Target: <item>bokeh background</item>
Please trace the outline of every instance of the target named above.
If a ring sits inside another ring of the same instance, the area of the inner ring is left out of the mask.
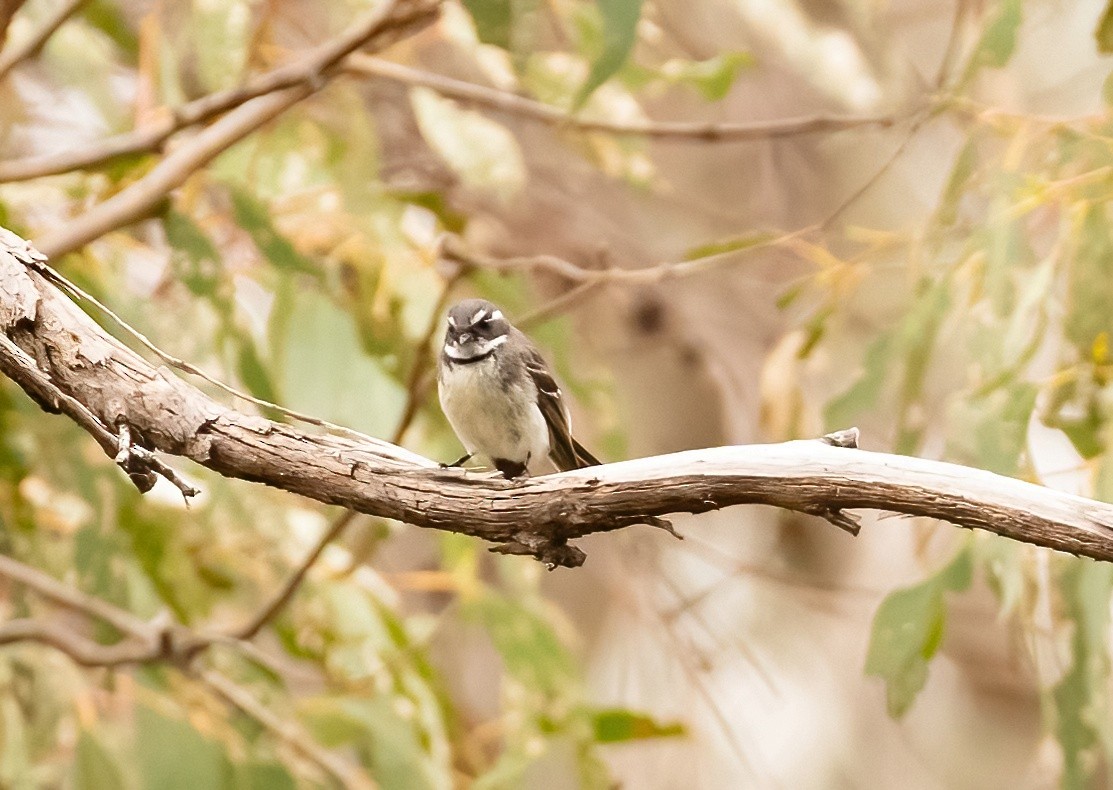
[[[581,440],[609,461],[721,444],[789,440],[858,424],[864,447],[960,462],[1106,500],[1113,496],[1110,333],[1113,329],[1113,122],[1109,115],[1113,15],[1097,0],[466,0],[444,3],[439,20],[376,54],[357,53],[312,82],[316,92],[181,172],[180,184],[154,184],[160,164],[196,145],[203,122],[178,128],[171,110],[252,80],[339,36],[376,5],[362,0],[8,0],[0,5],[0,222],[51,253],[55,265],[167,351],[254,395],[450,461],[460,453],[429,384],[445,304],[474,294],[495,300],[536,338],[564,382]],[[356,517],[249,652],[229,645],[200,659],[381,788],[1113,788],[1109,621],[1113,568],[933,522],[867,513],[857,539],[814,519],[755,506],[675,519],[684,542],[647,527],[585,538],[586,566],[549,573],[531,559],[492,556],[478,540]],[[204,492],[188,509],[165,482],[143,496],[68,419],[44,414],[8,380],[0,381],[0,541],[3,553],[141,616],[219,630],[249,619],[342,512],[179,462],[176,467]],[[170,666],[86,670],[47,646],[15,644],[0,648],[0,786],[15,788],[277,788],[329,786],[334,780],[269,728]],[[118,636],[8,580],[0,586],[0,618],[43,618],[109,643]],[[143,212],[76,241],[69,230],[103,205],[155,189]],[[160,144],[106,159],[105,141],[150,128],[173,129]],[[589,274],[572,280],[535,260],[558,256]],[[636,281],[592,273],[678,264]],[[441,256],[446,233],[471,264]],[[246,411],[257,407],[193,381]]]

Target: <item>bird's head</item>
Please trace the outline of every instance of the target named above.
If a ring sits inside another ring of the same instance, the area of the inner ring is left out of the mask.
[[[510,325],[499,308],[490,302],[479,299],[470,299],[459,302],[450,309],[447,318],[448,325],[444,345],[444,352],[451,360],[462,361],[475,360],[487,356],[509,339]]]

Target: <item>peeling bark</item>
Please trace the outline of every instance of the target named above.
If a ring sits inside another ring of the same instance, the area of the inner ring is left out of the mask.
[[[853,533],[857,525],[842,512],[847,509],[868,508],[943,519],[963,527],[984,529],[1024,542],[1109,561],[1113,559],[1113,506],[994,474],[952,464],[854,449],[841,434],[817,441],[712,448],[641,459],[514,482],[456,469],[443,469],[431,461],[387,442],[314,433],[241,412],[216,402],[163,367],[155,367],[103,331],[49,280],[45,260],[22,240],[7,232],[0,236],[0,328],[10,342],[0,343],[0,369],[48,410],[64,412],[92,434],[113,458],[119,450],[120,426],[127,426],[130,441],[145,449],[187,458],[226,476],[267,484],[325,503],[424,527],[463,533],[497,543],[499,552],[529,554],[551,565],[581,565],[585,556],[567,540],[642,523],[666,526],[661,516],[676,512],[700,513],[740,504],[764,504],[822,516]]]

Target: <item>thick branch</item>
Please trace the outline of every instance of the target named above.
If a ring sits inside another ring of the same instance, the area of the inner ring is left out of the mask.
[[[1113,560],[1113,506],[978,470],[934,461],[863,451],[816,441],[714,448],[636,460],[516,482],[440,468],[435,463],[383,441],[312,434],[230,409],[136,355],[109,336],[43,277],[32,258],[13,246],[11,254],[0,251],[0,328],[36,365],[42,376],[85,407],[102,425],[130,425],[133,440],[148,448],[188,458],[226,476],[265,483],[323,502],[420,526],[468,534],[502,544],[502,550],[529,553],[551,564],[579,565],[584,556],[565,543],[571,538],[646,522],[676,512],[700,513],[738,504],[766,504],[836,519],[845,509],[870,508],[942,519],[964,527],[985,529],[1021,541],[1104,560]]]

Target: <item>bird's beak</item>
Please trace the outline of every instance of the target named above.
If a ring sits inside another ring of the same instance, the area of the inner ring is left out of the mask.
[[[458,344],[463,344],[469,342],[473,339],[472,333],[463,333],[458,336]]]

